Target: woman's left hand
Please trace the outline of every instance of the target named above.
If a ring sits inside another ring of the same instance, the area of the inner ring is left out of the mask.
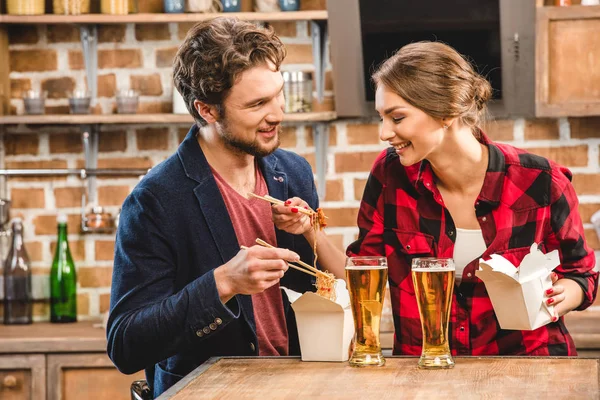
[[[545,301],[547,305],[554,305],[554,315],[551,322],[556,322],[560,316],[564,315],[569,310],[562,310],[561,305],[560,305],[565,299],[565,289],[563,285],[558,282],[558,275],[552,271],[551,276],[553,286],[545,291],[545,295],[546,297]]]
[[[303,234],[312,229],[311,220],[309,216],[303,213],[299,212],[299,209],[309,209],[308,204],[303,200],[297,197],[294,197],[287,200],[284,205],[273,205],[272,208],[273,222],[277,228],[291,234]]]

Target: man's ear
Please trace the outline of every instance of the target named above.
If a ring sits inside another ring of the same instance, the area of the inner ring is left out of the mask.
[[[194,103],[194,107],[202,118],[208,123],[213,123],[219,120],[219,113],[216,106],[205,103],[195,99]]]

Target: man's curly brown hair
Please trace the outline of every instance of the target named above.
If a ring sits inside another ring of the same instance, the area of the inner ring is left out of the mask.
[[[174,60],[174,69],[173,78],[175,86],[183,98],[190,113],[201,127],[208,123],[200,116],[194,106],[194,101],[198,100],[204,103],[216,106],[221,115],[223,111],[223,103],[239,75],[250,68],[270,62],[278,69],[286,55],[285,49],[281,41],[275,34],[272,28],[262,28],[246,21],[241,21],[236,18],[220,17],[198,23],[189,31]]]

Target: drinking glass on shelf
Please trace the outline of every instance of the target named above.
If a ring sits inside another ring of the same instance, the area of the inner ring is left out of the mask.
[[[25,92],[23,97],[25,113],[31,115],[37,115],[44,114],[45,108],[45,104],[46,92],[44,91],[29,90]]]
[[[387,261],[386,257],[372,256],[348,257],[345,269],[355,327],[355,340],[353,352],[348,364],[355,366],[382,366],[386,363],[381,351],[380,338],[380,324],[388,274]]]
[[[449,347],[448,330],[455,276],[455,266],[452,258],[413,258],[412,263],[412,276],[422,329],[423,341],[422,353],[417,366],[422,369],[442,369],[454,367],[454,362]]]

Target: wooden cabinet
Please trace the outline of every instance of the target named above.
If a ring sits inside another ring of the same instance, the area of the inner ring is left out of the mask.
[[[46,363],[44,355],[34,354],[36,355],[0,355],[0,399],[5,400],[34,400],[46,398]]]
[[[143,373],[138,373],[130,376],[120,373],[114,366],[106,354],[98,353],[90,354],[51,354],[47,356],[47,376],[48,400],[102,399],[119,400],[130,400],[129,388],[132,382],[138,379],[144,379]]]
[[[536,20],[536,116],[541,117],[587,116],[600,115],[600,6],[572,6],[568,7],[538,7]]]
[[[130,375],[124,375],[116,369],[106,354],[106,342],[104,329],[95,327],[91,322],[81,322],[74,324],[60,324],[38,323],[26,326],[8,326],[0,325],[0,400],[56,400],[91,399],[130,400],[130,384],[135,380],[145,379],[143,371]]]

